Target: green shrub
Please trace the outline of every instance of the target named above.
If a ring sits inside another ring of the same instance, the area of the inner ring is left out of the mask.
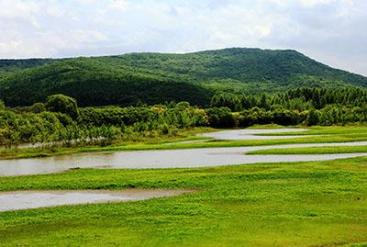
[[[76,100],[68,96],[60,94],[55,94],[57,95],[52,95],[48,97],[47,96],[46,106],[47,110],[53,112],[58,112],[63,113],[68,115],[74,119],[77,119],[79,115],[79,111]]]

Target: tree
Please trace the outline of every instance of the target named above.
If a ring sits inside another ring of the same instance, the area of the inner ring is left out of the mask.
[[[180,102],[176,104],[176,108],[180,110],[184,110],[190,108],[190,103],[188,102],[183,101],[181,102]]]
[[[1,99],[0,102],[0,110],[4,110],[5,109],[5,105],[3,101]]]
[[[30,107],[30,111],[34,113],[40,113],[46,111],[46,107],[45,104],[41,103],[36,103],[34,104]]]
[[[268,109],[270,108],[268,102],[267,98],[265,94],[263,94],[260,99],[259,103],[259,107],[263,108],[264,109]]]
[[[229,108],[225,107],[221,107],[219,108],[210,108],[206,110],[206,112],[208,116],[209,125],[215,127],[224,128],[229,127],[233,127],[235,126],[235,122],[231,111]]]
[[[79,115],[79,111],[76,100],[75,99],[65,95],[59,94],[55,94],[57,95],[52,95],[47,98],[46,105],[46,109],[49,111],[54,112],[58,112],[63,113],[68,115],[74,119],[77,119]]]
[[[242,108],[242,104],[241,99],[238,95],[229,93],[220,93],[222,94],[217,94],[212,97],[211,102],[211,107],[227,107],[231,109],[233,111],[240,111]]]
[[[320,123],[320,112],[316,110],[311,110],[308,115],[307,119],[306,120],[306,124],[309,126],[316,125]]]

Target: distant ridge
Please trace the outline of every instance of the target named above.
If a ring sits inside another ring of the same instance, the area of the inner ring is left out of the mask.
[[[0,60],[0,98],[4,100],[6,104],[11,106],[28,105],[44,100],[48,95],[56,93],[63,93],[76,98],[82,106],[115,104],[126,105],[141,103],[151,104],[185,100],[198,105],[207,105],[213,93],[224,89],[229,90],[233,89],[254,93],[270,92],[299,87],[348,87],[352,86],[367,87],[367,77],[332,68],[316,61],[294,50],[264,50],[253,48],[229,48],[227,49],[198,52],[183,54],[145,53],[132,53],[123,55],[82,58],[50,59],[21,59],[17,60],[7,59]]]

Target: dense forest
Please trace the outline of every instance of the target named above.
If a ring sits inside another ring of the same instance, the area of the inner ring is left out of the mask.
[[[144,136],[153,137],[161,135],[175,135],[178,129],[209,125],[205,110],[190,106],[188,102],[183,102],[175,104],[147,106],[131,107],[122,108],[113,106],[96,108],[91,107],[85,108],[79,108],[75,99],[64,95],[59,94],[48,97],[46,103],[37,103],[28,107],[6,108],[2,102],[0,105],[0,144],[7,147],[17,146],[22,143],[48,143],[58,145],[76,145],[93,144],[106,145],[110,144],[115,140],[124,137]]]
[[[79,105],[84,106],[121,105],[123,106],[134,105],[141,103],[152,104],[163,103],[173,101],[179,102],[185,100],[196,105],[205,105],[210,99],[211,94],[205,89],[198,85],[168,78],[143,72],[125,69],[109,67],[101,63],[84,59],[78,59],[70,61],[61,61],[30,69],[19,72],[7,77],[0,85],[0,98],[4,100],[7,105],[12,106],[23,106],[30,105],[36,102],[44,101],[48,95],[60,93],[74,97],[78,100]]]
[[[118,56],[58,59],[0,60],[0,145],[11,147],[24,143],[47,143],[61,145],[80,145],[91,144],[108,145],[115,141],[137,136],[145,136],[176,135],[180,129],[204,126],[222,128],[246,127],[256,124],[305,125],[327,125],[367,122],[367,78],[362,76],[331,68],[292,50],[267,50],[234,48],[221,50],[182,54],[137,53]]]
[[[79,107],[77,101],[73,98],[60,94],[48,96],[46,102],[39,102],[30,106],[8,108],[2,102],[0,106],[0,144],[7,147],[12,147],[24,143],[48,143],[54,145],[108,145],[116,141],[138,136],[155,137],[163,135],[176,135],[180,129],[204,126],[223,128],[247,127],[256,124],[303,125],[328,125],[367,122],[367,90],[355,88],[325,89],[312,88],[300,88],[280,93],[256,95],[248,95],[225,93],[217,94],[213,96],[209,107],[203,108],[192,106],[187,102],[122,107],[116,106],[94,107]]]
[[[212,96],[225,92],[237,94],[256,94],[280,92],[301,87],[337,88],[352,87],[367,87],[367,78],[362,76],[331,68],[309,58],[298,52],[290,50],[269,50],[233,48],[222,50],[180,54],[135,53],[118,56],[60,59],[0,60],[0,98],[9,106],[25,106],[44,101],[50,95],[61,93],[75,98],[80,106],[104,106],[108,105],[131,106],[142,104],[163,104],[173,101],[177,102],[186,101],[193,105],[204,107],[209,107]]]

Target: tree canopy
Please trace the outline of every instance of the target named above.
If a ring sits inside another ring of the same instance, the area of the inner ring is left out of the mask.
[[[0,60],[0,98],[9,106],[20,106],[31,105],[45,100],[49,95],[61,93],[77,99],[80,106],[94,106],[113,105],[128,106],[140,104],[162,104],[172,101],[177,102],[186,101],[193,105],[208,106],[213,95],[219,96],[214,100],[230,103],[221,93],[257,95],[279,92],[302,87],[313,88],[324,88],[367,87],[367,78],[362,76],[335,69],[311,59],[298,52],[290,50],[267,50],[234,48],[221,50],[182,54],[137,53],[118,56],[60,59]],[[227,105],[232,109],[236,106]]]
[[[52,95],[47,97],[46,105],[45,105],[47,110],[51,112],[59,112],[68,115],[74,119],[77,119],[79,116],[79,111],[78,107],[77,102],[74,98],[69,97],[62,94],[55,94],[57,95]],[[37,108],[37,105],[33,105],[33,111],[39,111],[40,105],[39,107],[39,103]]]

